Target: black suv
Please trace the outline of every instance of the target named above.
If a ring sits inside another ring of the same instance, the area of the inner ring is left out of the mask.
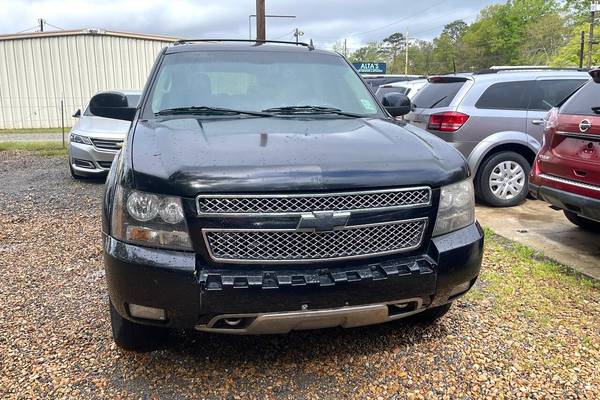
[[[160,52],[137,109],[129,108],[121,93],[104,93],[91,100],[93,114],[132,120],[126,141],[108,176],[103,207],[103,239],[113,335],[118,346],[134,350],[152,349],[173,328],[192,328],[202,331],[238,334],[284,333],[294,330],[341,326],[350,327],[380,323],[408,316],[432,321],[446,313],[452,301],[469,290],[480,272],[483,241],[482,230],[475,221],[473,186],[466,161],[457,151],[437,137],[392,118],[409,112],[410,103],[404,95],[389,94],[380,105],[351,65],[342,56],[305,45],[189,41],[176,43]]]

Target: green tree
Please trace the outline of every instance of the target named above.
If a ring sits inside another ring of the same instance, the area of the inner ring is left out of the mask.
[[[558,67],[579,67],[580,51],[580,39],[581,31],[585,32],[586,47],[584,45],[584,66],[587,66],[587,43],[589,31],[589,23],[584,22],[572,28],[569,38],[566,44],[560,48],[556,56],[551,60],[551,65]],[[600,46],[596,45],[593,56],[593,65],[600,65]]]
[[[348,58],[352,62],[362,62],[360,61],[369,62],[377,62],[381,60],[383,54],[381,42],[375,41],[367,42],[367,46],[362,47],[351,53]]]

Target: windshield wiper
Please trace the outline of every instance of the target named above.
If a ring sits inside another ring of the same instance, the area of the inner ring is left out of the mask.
[[[289,114],[287,115],[298,114],[334,114],[351,117],[358,118],[364,118],[365,115],[343,111],[337,108],[332,107],[318,106],[312,106],[308,105],[306,106],[291,106],[275,107],[262,110],[262,112],[270,113]]]
[[[448,97],[449,96],[445,96],[435,102],[430,106],[427,108],[434,108],[436,106]]]
[[[161,110],[154,114],[158,116],[163,115],[179,115],[183,114],[206,115],[240,115],[240,114],[264,117],[272,117],[273,115],[269,113],[256,111],[248,111],[225,108],[204,106],[192,106],[186,107],[169,108]]]
[[[594,113],[596,114],[600,114],[600,106],[598,107],[593,107],[591,108]]]

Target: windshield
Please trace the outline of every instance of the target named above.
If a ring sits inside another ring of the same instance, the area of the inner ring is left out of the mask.
[[[165,115],[165,110],[183,109],[191,107],[207,107],[258,112],[283,107],[323,107],[366,116],[383,115],[369,91],[353,70],[341,57],[312,52],[256,51],[204,51],[200,52],[180,52],[166,55],[152,89],[143,115],[150,118],[158,113]],[[317,114],[321,110],[311,109]],[[305,108],[303,114],[308,114]]]
[[[137,107],[138,104],[141,96],[141,94],[127,94],[126,97],[128,101],[128,106],[131,107]],[[89,105],[85,107],[84,115],[87,116],[91,116],[93,115],[89,109]]]

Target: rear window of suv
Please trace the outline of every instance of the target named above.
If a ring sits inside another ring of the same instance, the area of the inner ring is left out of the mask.
[[[598,116],[591,108],[595,108],[600,107],[600,84],[599,84],[592,81],[588,83],[571,97],[562,107],[560,111],[563,114]]]
[[[435,108],[448,107],[459,91],[465,83],[467,79],[456,79],[456,80],[433,82],[431,81],[420,90],[415,96],[412,103],[418,108]]]

